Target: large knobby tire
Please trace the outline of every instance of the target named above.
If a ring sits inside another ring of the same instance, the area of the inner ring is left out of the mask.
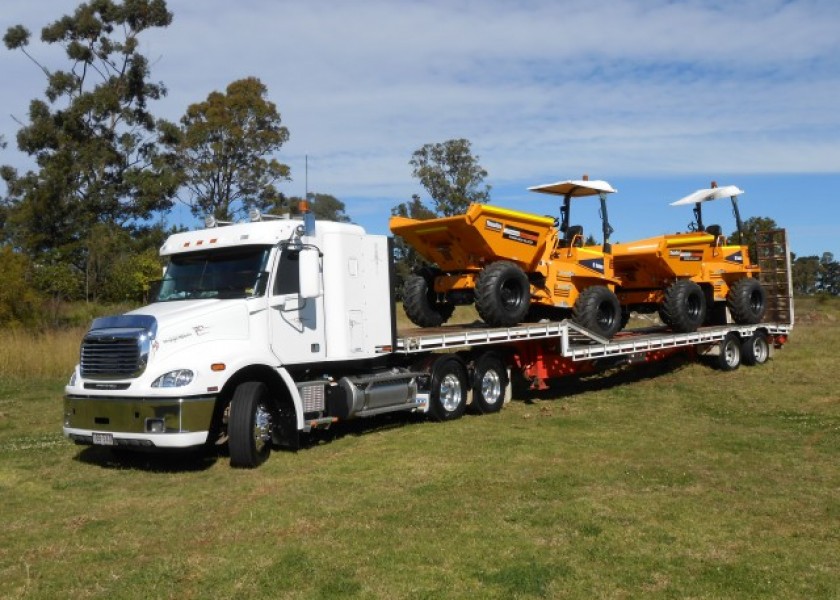
[[[229,420],[229,442],[230,464],[235,467],[252,468],[259,466],[267,459],[271,451],[272,439],[272,415],[270,409],[270,401],[268,387],[261,382],[247,382],[241,384],[236,388],[231,402]]]
[[[767,308],[767,297],[766,292],[757,279],[751,278],[743,278],[736,281],[731,287],[727,300],[727,304],[734,321],[739,324],[753,324],[760,323],[763,318]]]
[[[504,363],[498,355],[492,352],[488,352],[479,357],[475,364],[473,380],[473,394],[470,406],[471,411],[480,414],[486,414],[498,412],[503,406],[508,384],[507,370]]]
[[[742,342],[741,348],[741,360],[743,364],[750,366],[762,365],[769,359],[770,351],[769,343],[765,334],[758,331]]]
[[[406,279],[403,290],[403,304],[406,314],[411,321],[420,327],[439,327],[450,318],[455,308],[454,304],[443,302],[438,302],[434,290],[433,279],[418,275],[413,275]]]
[[[607,339],[611,338],[622,327],[622,310],[618,298],[609,288],[599,285],[594,285],[583,290],[576,301],[573,311],[573,320],[583,327]]]
[[[448,357],[444,356],[437,361],[433,367],[430,385],[429,406],[429,413],[432,419],[439,421],[447,421],[459,418],[465,413],[468,388],[466,369],[460,360],[454,357]]]
[[[484,268],[477,279],[475,293],[475,303],[477,311],[484,322],[492,326],[510,326],[523,322],[530,306],[530,285],[527,275],[516,264],[506,261],[497,261]]]
[[[675,331],[686,333],[696,331],[704,322],[706,315],[706,298],[701,287],[695,282],[688,280],[677,280],[665,291],[664,300],[660,308],[660,318]]]
[[[741,360],[741,343],[737,334],[733,332],[726,335],[726,337],[720,342],[719,353],[717,357],[717,367],[723,371],[731,371],[735,370],[740,366]]]

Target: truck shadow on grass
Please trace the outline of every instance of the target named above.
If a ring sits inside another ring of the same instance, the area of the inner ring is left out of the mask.
[[[600,391],[646,380],[655,379],[661,376],[678,371],[688,365],[696,363],[689,355],[675,355],[662,360],[646,364],[638,364],[631,368],[625,368],[614,366],[583,376],[572,376],[548,380],[546,389],[538,390],[529,388],[529,382],[521,378],[514,378],[512,391],[514,400],[529,403],[548,400],[558,400],[591,392]]]
[[[74,459],[84,464],[115,470],[127,469],[161,473],[199,472],[204,471],[212,467],[223,454],[216,448],[204,448],[192,450],[161,451],[147,450],[134,450],[96,446],[90,446],[81,450]]]

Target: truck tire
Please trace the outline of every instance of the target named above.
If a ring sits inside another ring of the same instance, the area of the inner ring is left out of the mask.
[[[720,370],[725,371],[734,371],[740,366],[741,360],[741,345],[740,340],[737,334],[733,332],[726,335],[724,339],[720,342],[720,351],[717,357],[717,365]]]
[[[406,279],[403,290],[403,305],[407,316],[413,323],[420,327],[439,327],[452,316],[455,307],[452,303],[438,302],[434,290],[434,276],[413,275]]]
[[[530,306],[530,284],[526,275],[516,264],[508,261],[497,261],[484,268],[480,273],[476,282],[475,297],[475,303],[477,311],[484,322],[492,326],[511,326],[519,323],[524,320]]]
[[[465,413],[468,387],[466,370],[461,361],[455,357],[443,356],[433,365],[430,385],[429,406],[429,414],[435,421],[447,421],[459,418]]]
[[[583,327],[609,340],[617,332],[622,324],[622,310],[617,296],[607,287],[600,285],[594,285],[583,290],[576,301],[573,311],[573,320]]]
[[[769,358],[770,351],[769,344],[765,335],[760,332],[756,332],[744,341],[741,346],[741,360],[743,364],[750,366],[760,365],[766,363]]]
[[[706,314],[706,298],[701,287],[692,280],[676,280],[665,292],[664,300],[660,309],[660,316],[674,331],[686,333],[695,331],[704,323]]]
[[[488,414],[498,412],[503,406],[508,384],[507,370],[504,363],[498,355],[492,352],[487,352],[479,357],[475,364],[473,376],[472,401],[470,405],[471,411],[480,414]]]
[[[767,305],[767,297],[766,292],[757,279],[744,277],[734,283],[727,298],[727,303],[734,321],[739,324],[755,324],[761,322],[766,311]]]
[[[271,440],[272,418],[269,403],[269,395],[267,386],[261,382],[245,382],[237,387],[231,401],[229,421],[229,445],[230,463],[232,467],[251,468],[259,466],[267,459],[271,451]]]

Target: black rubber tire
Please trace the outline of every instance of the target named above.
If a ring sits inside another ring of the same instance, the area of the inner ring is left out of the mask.
[[[665,291],[663,303],[660,308],[660,318],[675,331],[687,333],[695,331],[704,323],[706,315],[706,298],[701,287],[696,283],[690,280],[677,280]]]
[[[475,303],[477,311],[484,322],[491,326],[510,326],[523,322],[530,307],[530,285],[527,275],[514,263],[507,261],[497,261],[484,268],[480,273],[476,283],[475,296]]]
[[[472,400],[470,407],[470,411],[478,414],[488,414],[500,411],[503,405],[507,388],[509,382],[505,364],[497,354],[492,352],[487,352],[479,357],[475,364],[473,375]]]
[[[744,340],[741,346],[741,362],[746,365],[751,366],[762,365],[768,361],[770,353],[770,348],[766,336],[760,332],[756,332],[751,336]]]
[[[573,311],[573,319],[576,323],[605,338],[610,339],[620,329],[622,321],[622,310],[617,296],[607,287],[600,285],[594,285],[583,290],[576,301]]]
[[[232,467],[253,468],[263,463],[270,455],[272,443],[271,439],[272,417],[270,409],[268,388],[263,382],[244,382],[236,388],[231,402],[228,428],[230,463]]]
[[[437,301],[434,286],[433,276],[413,275],[406,279],[403,290],[403,305],[407,316],[413,323],[420,327],[439,327],[451,317],[455,308],[454,304]]]
[[[449,356],[443,356],[437,360],[432,369],[432,374],[430,383],[429,408],[429,414],[432,419],[438,421],[448,421],[460,418],[465,413],[467,397],[468,386],[466,369],[461,361],[457,358]]]
[[[756,324],[761,322],[767,309],[767,296],[766,292],[758,280],[750,277],[746,277],[736,281],[731,287],[726,301],[734,321],[739,324]]]
[[[728,334],[720,343],[720,351],[716,363],[718,368],[723,371],[734,371],[740,366],[741,360],[741,344],[739,336],[733,332]]]

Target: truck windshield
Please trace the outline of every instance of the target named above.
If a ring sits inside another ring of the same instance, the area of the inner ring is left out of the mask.
[[[266,269],[270,248],[266,246],[248,246],[187,253],[170,256],[170,261],[156,297],[157,302],[191,299],[218,298],[244,298],[265,294],[267,276]]]

